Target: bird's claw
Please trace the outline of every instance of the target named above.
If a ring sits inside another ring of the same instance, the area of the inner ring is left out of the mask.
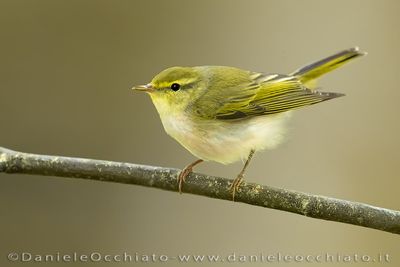
[[[179,193],[182,194],[182,186],[185,181],[187,176],[192,172],[192,167],[186,167],[188,168],[184,168],[179,174],[177,178],[178,184]]]
[[[236,192],[240,191],[239,190],[239,188],[243,181],[243,175],[241,172],[237,177],[232,183],[230,187],[230,191],[232,192],[232,198],[233,202],[235,200],[235,196]]]
[[[187,176],[193,171],[193,167],[204,161],[202,159],[198,159],[185,167],[179,174],[177,178],[178,184],[179,193],[182,193],[182,186],[185,181]]]

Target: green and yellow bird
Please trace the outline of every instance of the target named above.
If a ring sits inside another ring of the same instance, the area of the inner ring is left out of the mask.
[[[266,74],[239,69],[234,67],[220,66],[170,67],[154,77],[150,83],[133,87],[137,91],[148,92],[161,118],[165,131],[199,159],[186,166],[178,176],[179,192],[186,177],[192,171],[193,167],[203,161],[213,161],[225,164],[232,163],[241,159],[246,161],[244,166],[231,186],[233,199],[243,179],[244,173],[251,159],[256,151],[273,148],[283,141],[285,133],[285,123],[290,116],[292,110],[342,96],[342,93],[322,92],[313,89],[316,78],[339,67],[350,60],[366,54],[356,47],[343,51],[299,69],[287,75],[279,74]]]

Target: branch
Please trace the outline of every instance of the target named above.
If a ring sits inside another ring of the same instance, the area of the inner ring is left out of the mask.
[[[0,172],[11,173],[18,173],[88,179],[128,184],[133,184],[173,191],[177,191],[178,187],[176,177],[180,170],[176,169],[149,166],[126,163],[78,158],[42,155],[17,152],[0,147]],[[354,202],[278,188],[251,183],[244,182],[235,198],[238,202],[295,213],[309,217],[363,226],[393,233],[400,234],[400,212],[383,208],[371,206],[366,204]],[[231,200],[231,194],[229,188],[232,181],[225,178],[209,176],[202,174],[192,173],[187,178],[182,190],[188,193],[226,200]]]

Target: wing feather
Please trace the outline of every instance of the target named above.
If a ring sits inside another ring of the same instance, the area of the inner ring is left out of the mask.
[[[274,74],[267,75],[258,73],[254,73],[250,75],[250,79],[243,79],[241,83],[227,88],[215,88],[200,97],[195,102],[191,107],[197,115],[203,118],[223,120],[231,120],[244,119],[256,116],[271,115],[314,104],[341,96],[343,96],[343,94],[316,91],[306,88],[297,77],[293,76]]]

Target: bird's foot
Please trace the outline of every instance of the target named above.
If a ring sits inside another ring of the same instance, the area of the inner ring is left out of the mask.
[[[235,195],[237,191],[238,193],[239,188],[243,181],[243,173],[240,173],[232,183],[230,187],[230,191],[232,192],[232,200],[235,201]]]
[[[177,179],[178,181],[178,186],[179,192],[181,195],[182,191],[182,186],[185,181],[187,176],[193,171],[193,167],[191,166],[187,166],[181,171]]]
[[[202,162],[204,160],[198,160],[186,166],[179,174],[177,178],[178,183],[178,187],[179,193],[182,193],[182,188],[183,184],[185,181],[187,176],[191,173],[192,173],[193,169],[194,166]]]

